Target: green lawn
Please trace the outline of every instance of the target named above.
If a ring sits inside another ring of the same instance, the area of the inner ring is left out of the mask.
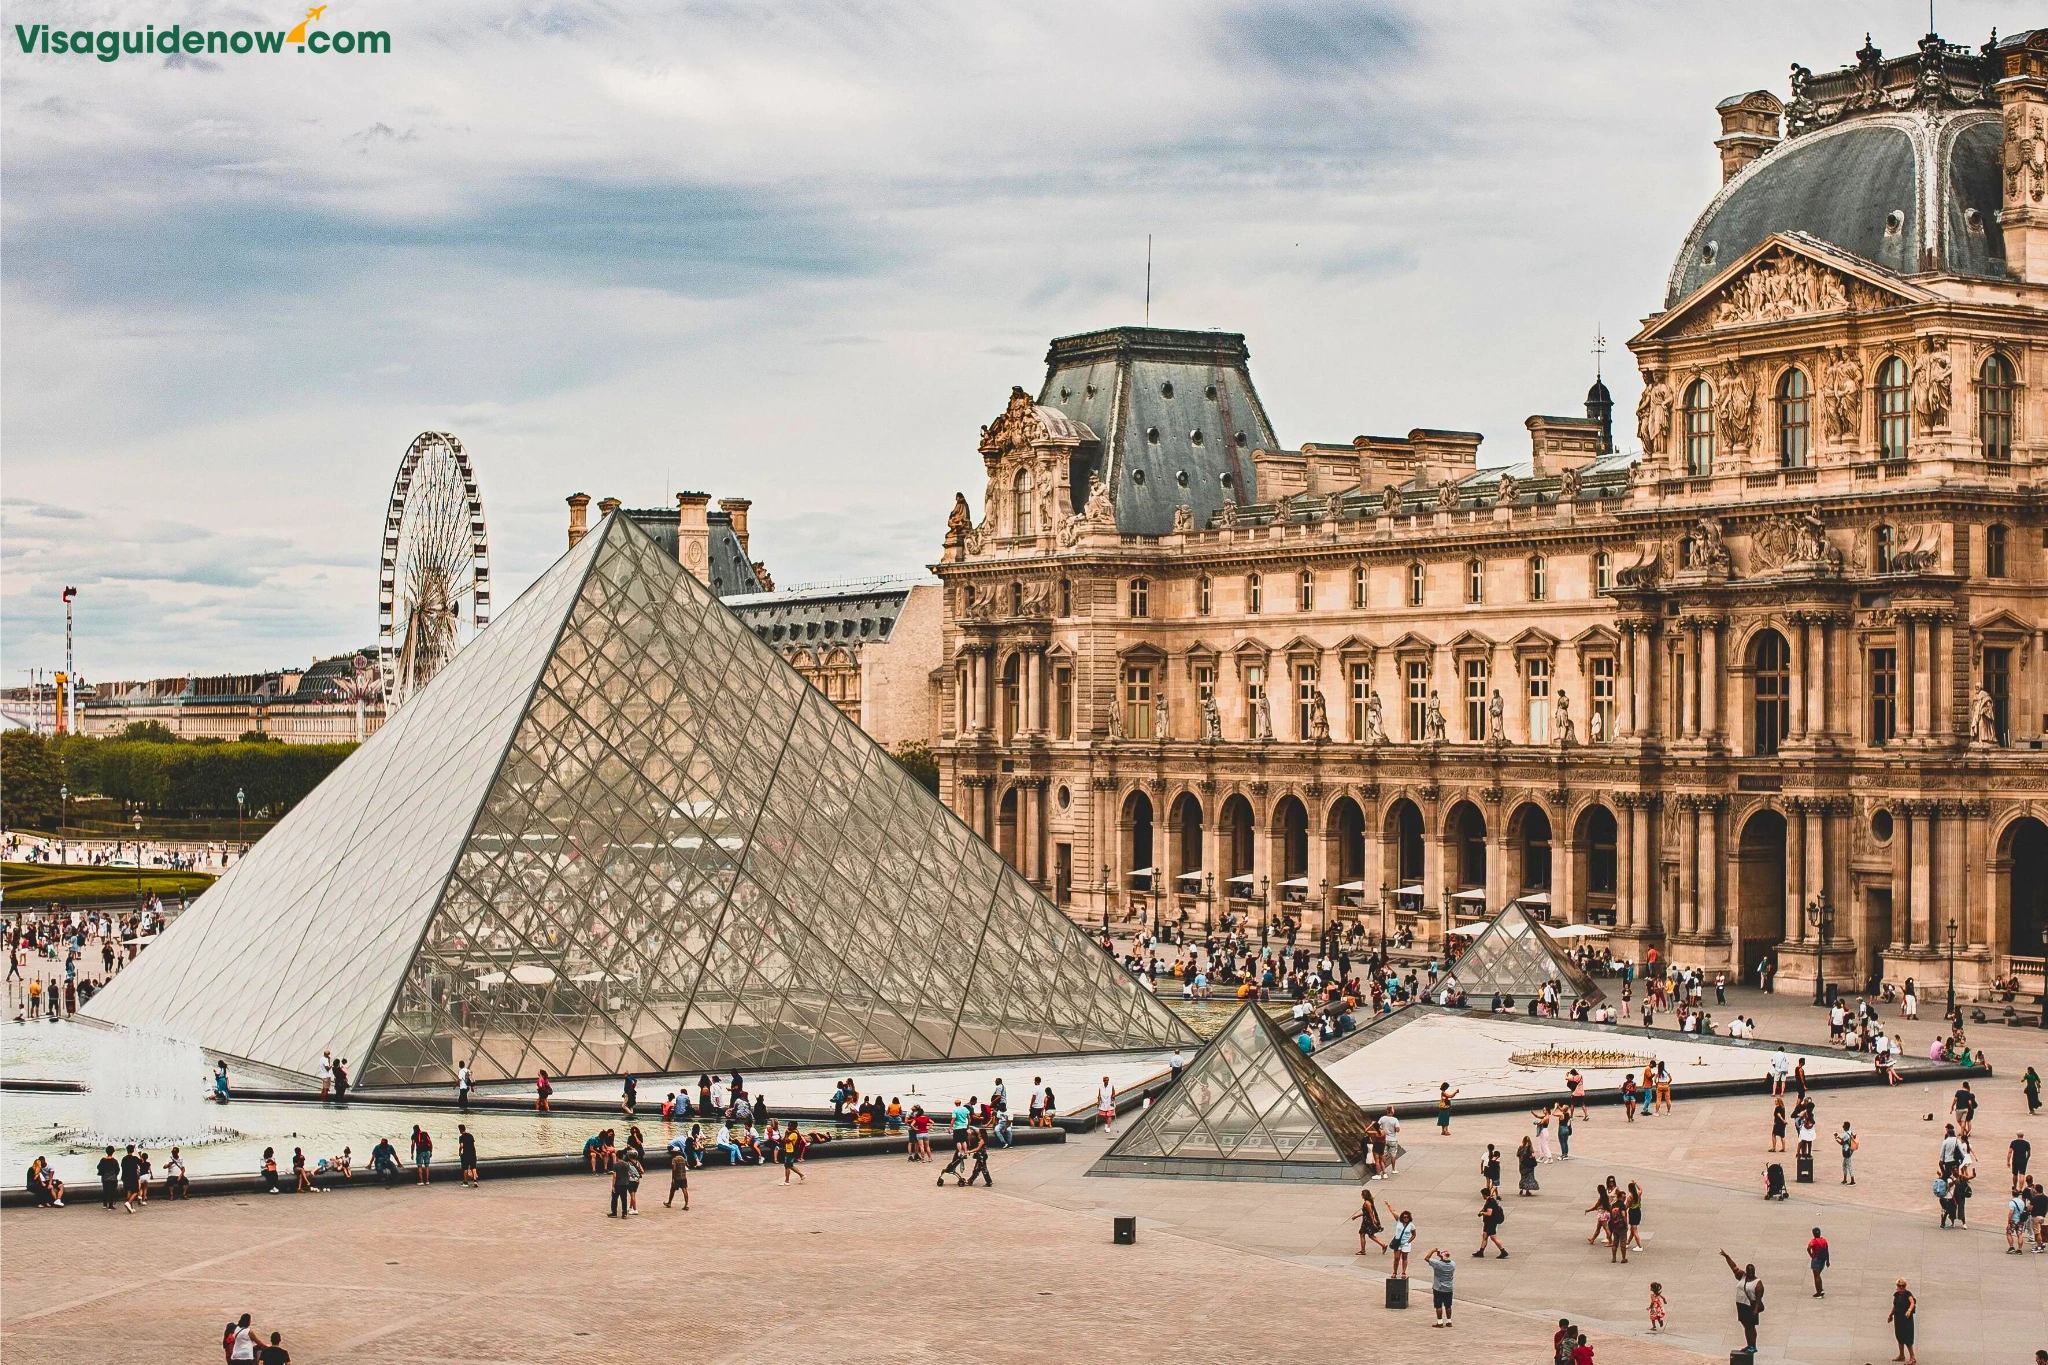
[[[20,862],[0,863],[0,899],[8,903],[94,900],[135,896],[138,869]],[[216,877],[210,873],[147,867],[139,869],[142,892],[170,898],[182,893],[190,900],[211,886]]]

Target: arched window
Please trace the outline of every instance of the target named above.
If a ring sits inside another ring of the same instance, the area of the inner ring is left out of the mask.
[[[1130,581],[1129,594],[1129,615],[1135,618],[1141,618],[1149,615],[1149,580],[1142,578],[1135,578]]]
[[[1789,647],[1784,637],[1772,629],[1760,634],[1752,650],[1752,683],[1754,703],[1754,754],[1766,756],[1777,754],[1789,729],[1792,679]]]
[[[1312,571],[1305,568],[1298,573],[1297,592],[1297,609],[1302,612],[1312,611],[1314,607],[1314,581]]]
[[[1706,380],[1697,380],[1686,389],[1683,411],[1687,476],[1701,477],[1711,475],[1713,469],[1715,437],[1712,387]]]
[[[1604,592],[1612,587],[1612,575],[1611,556],[1607,551],[1597,552],[1594,558],[1596,590]]]
[[[1542,555],[1530,557],[1528,565],[1528,582],[1529,600],[1538,602],[1547,600],[1547,561]]]
[[[1262,611],[1263,597],[1262,575],[1255,572],[1248,575],[1246,579],[1246,606],[1248,614],[1257,614]]]
[[[1020,468],[1014,476],[1012,486],[1012,534],[1019,537],[1033,535],[1032,478],[1029,468]]]
[[[1484,601],[1484,561],[1477,559],[1469,560],[1466,567],[1467,573],[1467,602],[1476,604]]]
[[[1876,573],[1892,573],[1896,544],[1894,528],[1888,524],[1880,524],[1874,530],[1874,556]]]
[[[1209,615],[1212,608],[1212,579],[1205,574],[1198,578],[1196,593],[1196,604],[1198,615]]]
[[[1908,455],[1910,436],[1910,372],[1904,359],[1895,356],[1887,359],[1880,365],[1877,380],[1880,447],[1881,460],[1904,461]]]
[[[1408,595],[1409,605],[1419,607],[1424,602],[1425,576],[1424,567],[1419,563],[1412,563],[1409,568],[1409,591]]]
[[[2005,355],[1994,353],[1985,359],[1979,373],[1978,386],[1980,437],[1983,458],[1990,461],[2009,461],[2012,457],[2016,382],[2014,368]]]
[[[1362,566],[1354,568],[1352,576],[1352,597],[1354,609],[1363,610],[1368,606],[1368,581],[1367,570]]]
[[[1780,379],[1777,395],[1778,443],[1781,468],[1804,468],[1810,464],[1811,392],[1807,377],[1801,369],[1791,368]]]

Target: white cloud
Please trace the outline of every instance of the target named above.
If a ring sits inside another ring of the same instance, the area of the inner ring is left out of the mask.
[[[952,493],[980,476],[972,440],[1013,383],[1036,384],[1048,337],[1139,317],[1145,233],[1156,235],[1154,322],[1246,332],[1261,393],[1285,442],[1441,425],[1486,431],[1490,456],[1519,450],[1525,414],[1578,410],[1596,320],[1615,346],[1609,376],[1625,411],[1635,390],[1620,343],[1659,302],[1671,253],[1717,180],[1713,102],[1739,89],[1782,86],[1787,63],[1845,64],[1872,18],[1865,5],[1404,3],[554,5],[452,0],[427,7],[335,0],[324,23],[391,31],[389,58],[212,58],[215,66],[24,56],[6,33],[0,440],[8,502],[0,510],[0,634],[10,670],[55,662],[63,582],[80,582],[81,665],[96,676],[275,666],[370,639],[382,507],[400,451],[419,429],[459,432],[480,469],[501,591],[523,587],[562,547],[563,495],[579,489],[644,505],[686,486],[754,497],[754,544],[782,582],[912,568],[934,555]],[[280,25],[296,13],[194,0],[169,20],[202,28]],[[1957,41],[2027,22],[2022,7],[2001,2],[1943,9]],[[114,5],[48,3],[42,15],[63,28],[167,20]],[[1903,50],[1919,36],[1903,11],[1876,41]]]

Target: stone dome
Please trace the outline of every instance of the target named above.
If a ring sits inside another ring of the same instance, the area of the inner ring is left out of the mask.
[[[1910,56],[1888,60],[1866,42],[1857,66],[1818,77],[1795,65],[1792,101],[1785,106],[1788,136],[1732,176],[1697,220],[1679,252],[1668,281],[1666,307],[1679,303],[1772,233],[1801,233],[1823,240],[1900,275],[1941,272],[1995,279],[2008,277],[1998,213],[2002,203],[2002,126],[1991,87],[1996,74],[1991,44],[1980,52],[1948,45],[1931,36]]]

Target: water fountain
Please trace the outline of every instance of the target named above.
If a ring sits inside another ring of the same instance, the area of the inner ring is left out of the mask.
[[[191,1145],[232,1137],[234,1131],[212,1121],[207,1099],[208,1068],[204,1054],[196,1043],[130,1028],[99,1030],[91,1042],[87,1126],[78,1139],[95,1143],[166,1145],[174,1142]]]

